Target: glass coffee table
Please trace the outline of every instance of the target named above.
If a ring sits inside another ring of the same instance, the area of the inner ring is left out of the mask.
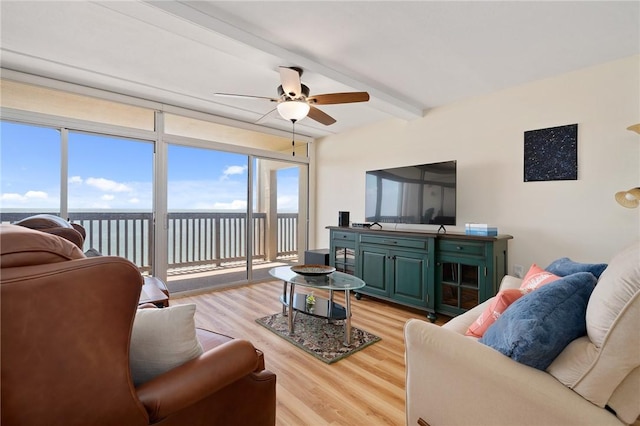
[[[309,315],[325,318],[329,320],[344,320],[345,334],[345,345],[351,345],[351,320],[350,291],[365,287],[365,282],[355,276],[340,272],[333,272],[327,275],[312,276],[296,274],[289,266],[273,267],[269,272],[270,276],[283,281],[283,293],[280,299],[283,306],[283,315],[288,315],[288,326],[290,335],[294,333],[294,316],[296,311]],[[329,300],[314,295],[315,303],[311,304],[307,303],[307,294],[303,293],[295,294],[296,285],[317,289],[329,290]],[[333,291],[344,291],[345,297],[345,307],[333,302]]]

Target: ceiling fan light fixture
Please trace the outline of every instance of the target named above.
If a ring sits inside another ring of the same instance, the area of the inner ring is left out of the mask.
[[[639,134],[640,134],[640,123],[633,125],[628,127],[627,130],[633,131]]]
[[[309,114],[310,106],[306,102],[297,100],[292,100],[288,101],[281,102],[277,105],[277,109],[279,113],[284,119],[292,121],[297,121],[307,116],[308,112]]]
[[[317,94],[310,97],[310,88],[300,81],[303,70],[298,67],[279,66],[281,84],[277,88],[278,98],[224,93],[215,93],[214,96],[220,96],[261,99],[277,103],[277,109],[281,117],[294,123],[306,117],[314,121],[327,126],[334,124],[336,120],[315,106],[324,105],[345,104],[369,101],[370,97],[367,92],[350,92]]]
[[[636,187],[631,189],[627,191],[621,191],[616,193],[615,196],[616,201],[622,206],[628,208],[636,208],[640,203],[640,187]]]

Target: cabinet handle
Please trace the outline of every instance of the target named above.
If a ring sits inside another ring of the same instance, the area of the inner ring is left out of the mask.
[[[457,246],[456,249],[459,250],[463,250],[463,247],[461,246]]]

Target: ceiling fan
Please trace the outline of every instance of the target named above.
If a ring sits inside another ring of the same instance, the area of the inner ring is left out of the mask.
[[[281,83],[277,88],[278,98],[272,98],[257,96],[235,94],[219,93],[213,93],[217,96],[263,99],[273,102],[277,102],[277,110],[282,117],[295,123],[297,121],[307,116],[312,119],[324,125],[330,125],[336,122],[334,118],[314,106],[316,105],[325,105],[362,102],[366,102],[370,98],[368,92],[352,92],[334,93],[314,95],[310,96],[310,92],[309,87],[301,83],[300,77],[304,71],[298,67],[288,67],[280,66],[279,68]]]

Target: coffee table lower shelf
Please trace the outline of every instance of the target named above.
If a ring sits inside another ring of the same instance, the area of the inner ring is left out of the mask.
[[[318,317],[335,320],[342,320],[347,318],[346,309],[341,305],[327,299],[315,296],[315,303],[312,305],[307,305],[306,300],[307,294],[299,293],[295,293],[293,299],[293,309],[298,312]],[[287,314],[285,307],[289,307],[289,296],[280,295],[280,301],[283,305],[283,314]]]

